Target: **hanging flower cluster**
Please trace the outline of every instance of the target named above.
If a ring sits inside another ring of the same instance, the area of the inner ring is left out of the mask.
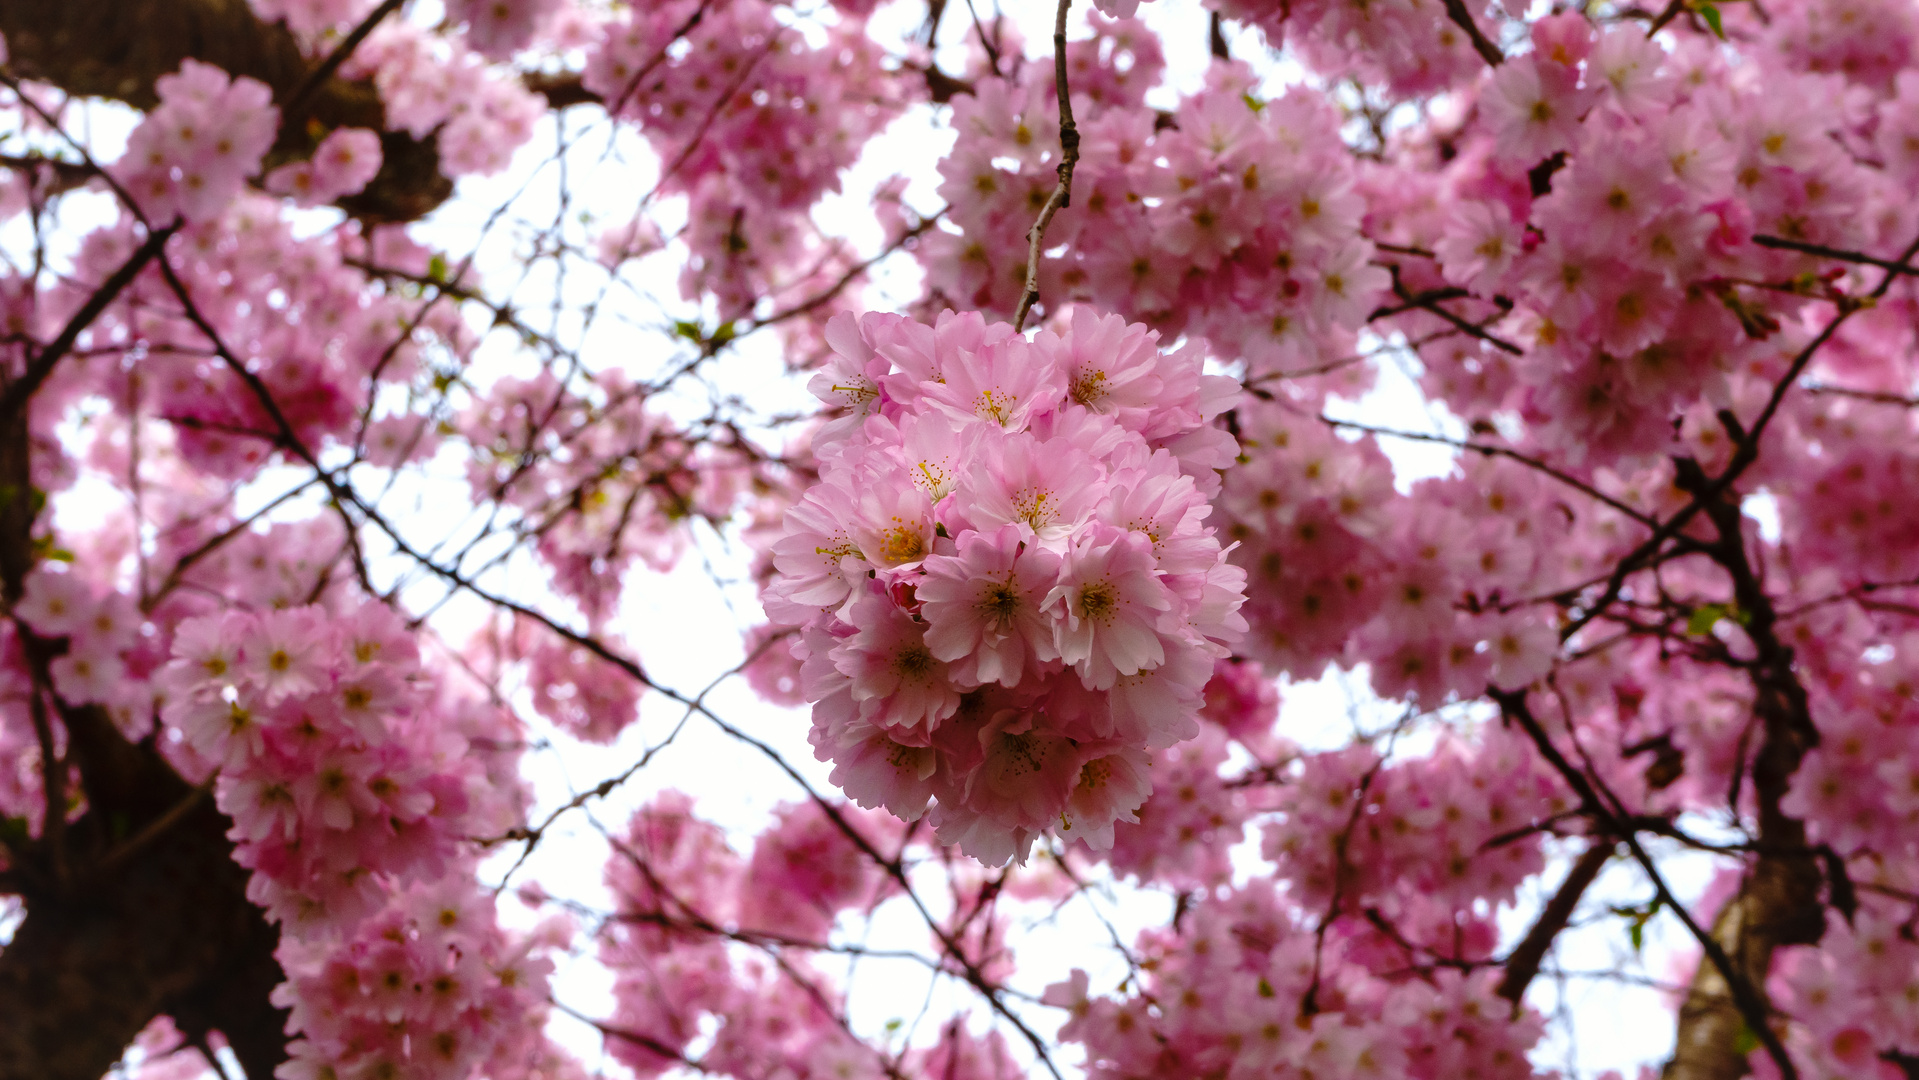
[[[988,863],[1022,857],[1042,831],[1104,849],[1151,791],[1147,753],[1192,737],[1214,662],[1241,633],[1244,572],[1229,563],[1206,520],[1221,469],[1237,454],[1233,439],[1210,423],[1237,395],[1233,380],[1202,374],[1199,348],[1162,353],[1147,328],[1080,311],[1064,336],[1043,330],[1032,341],[980,316],[946,313],[933,328],[896,315],[838,316],[827,329],[835,355],[811,385],[816,395],[847,410],[820,432],[815,448],[822,478],[787,515],[766,607],[775,620],[802,628],[803,688],[814,705],[812,743],[850,797],[910,820],[928,811],[939,838]]]

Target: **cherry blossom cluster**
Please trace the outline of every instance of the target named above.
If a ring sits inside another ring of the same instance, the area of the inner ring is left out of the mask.
[[[137,669],[152,664],[141,635],[144,618],[135,605],[122,593],[101,591],[82,574],[42,569],[27,578],[21,599],[13,605],[13,613],[42,637],[68,639],[68,649],[49,665],[55,690],[65,702],[98,705],[129,722],[140,706],[152,703],[150,695],[137,679],[129,679],[128,653]]]
[[[552,573],[555,587],[577,603],[596,624],[608,618],[619,596],[621,578],[636,562],[656,571],[670,568],[687,548],[686,523],[699,516],[716,522],[729,516],[753,472],[749,458],[676,425],[649,403],[647,387],[614,370],[576,386],[565,386],[548,370],[531,379],[503,378],[473,402],[455,424],[473,451],[466,472],[473,496],[515,509],[538,528],[538,554]]]
[[[795,950],[781,953],[778,966],[728,948],[732,942],[823,947],[838,915],[849,910],[869,910],[887,894],[879,866],[861,844],[899,847],[897,824],[849,805],[786,804],[745,860],[738,856],[718,827],[694,815],[690,798],[666,791],[637,812],[617,844],[606,877],[618,900],[618,927],[602,940],[602,957],[615,973],[615,1023],[640,1036],[611,1044],[616,1057],[643,1078],[673,1069],[710,1024],[718,1028],[698,1062],[703,1071],[746,1076],[763,1074],[776,1062],[796,1075],[884,1076],[885,1057],[852,1036],[831,1012],[838,991]]]
[[[264,184],[269,191],[291,197],[297,206],[308,207],[326,204],[361,191],[379,171],[382,161],[382,152],[377,133],[363,128],[343,128],[328,134],[317,146],[310,160],[283,165],[268,173]]]
[[[1453,476],[1420,481],[1406,497],[1394,492],[1391,467],[1371,437],[1350,441],[1300,404],[1253,400],[1236,412],[1249,462],[1229,473],[1220,502],[1226,535],[1242,545],[1233,552],[1254,582],[1246,614],[1254,629],[1245,648],[1277,669],[1316,676],[1328,662],[1367,663],[1379,692],[1437,706],[1450,696],[1477,697],[1489,682],[1504,687],[1523,687],[1547,672],[1560,647],[1557,632],[1546,611],[1516,603],[1551,588],[1564,574],[1598,566],[1632,539],[1621,514],[1605,506],[1567,508],[1547,479],[1509,459],[1468,457]]]
[[[1510,904],[1519,885],[1545,865],[1538,832],[1531,827],[1571,808],[1573,801],[1561,784],[1517,736],[1494,727],[1468,740],[1449,740],[1432,753],[1402,761],[1387,761],[1365,744],[1304,756],[1294,779],[1275,794],[1278,818],[1262,826],[1263,851],[1290,885],[1291,895],[1307,908],[1321,910],[1334,903],[1377,908],[1416,922],[1438,915],[1442,937],[1454,929],[1453,912],[1471,910],[1476,900]]]
[[[1447,89],[1467,81],[1484,66],[1466,33],[1450,19],[1444,0],[1415,0],[1379,5],[1354,5],[1322,0],[1277,5],[1259,0],[1221,0],[1215,7],[1223,16],[1262,31],[1270,42],[1286,42],[1309,68],[1330,79],[1349,77],[1396,96],[1413,97]],[[1516,15],[1524,12],[1510,0],[1494,4],[1470,0],[1461,6],[1483,22],[1490,11]],[[1497,35],[1496,23],[1488,23],[1487,31]]]
[[[545,962],[533,953],[555,944],[557,927],[529,936],[500,930],[462,838],[503,829],[524,811],[511,761],[491,752],[473,753],[469,739],[500,745],[502,714],[432,687],[412,634],[383,604],[361,604],[342,616],[322,607],[289,607],[260,617],[232,610],[182,619],[178,603],[150,621],[125,594],[101,588],[80,571],[43,568],[30,574],[12,614],[41,638],[64,645],[50,666],[54,692],[64,707],[100,706],[131,737],[145,737],[157,709],[164,726],[158,743],[183,775],[211,783],[218,807],[232,818],[236,859],[254,871],[248,895],[282,925],[281,962],[290,980],[275,992],[275,1003],[293,1009],[293,1076],[380,1074],[456,1079],[482,1064],[495,1076],[553,1076],[568,1066],[537,1032],[546,1008]],[[195,569],[203,588],[265,597],[282,588],[313,596],[325,582],[301,551],[327,530],[282,526]],[[38,805],[40,793],[5,788],[0,798],[9,813]],[[8,683],[20,678],[18,653],[9,647]],[[106,566],[109,553],[96,547],[87,562]],[[9,691],[13,701],[34,693],[24,683]]]
[[[803,628],[805,693],[815,702],[813,740],[820,758],[836,762],[834,781],[862,804],[914,820],[929,810],[940,839],[990,863],[1024,857],[1034,837],[1046,832],[1108,848],[1114,823],[1129,820],[1150,789],[1145,753],[1189,739],[1213,661],[1240,632],[1241,575],[1202,521],[1234,443],[1207,421],[1232,402],[1232,380],[1202,374],[1197,348],[1162,354],[1147,328],[1080,311],[1065,334],[1043,331],[1031,341],[976,315],[944,315],[933,328],[898,316],[838,317],[829,330],[837,356],[811,385],[823,401],[846,408],[815,442],[822,476],[790,513],[773,557],[780,576],[766,593],[771,617]]]
[[[623,18],[606,22],[588,57],[583,84],[605,101],[609,112],[636,123],[663,161],[658,189],[689,196],[688,225],[680,237],[691,255],[682,274],[682,291],[690,298],[709,292],[722,300],[722,310],[751,310],[756,299],[787,288],[795,271],[810,274],[821,260],[833,261],[803,213],[825,193],[839,191],[839,174],[905,104],[904,96],[881,73],[882,54],[865,30],[866,5],[842,5],[837,22],[824,26],[793,26],[784,5],[762,0],[676,0],[635,8]]]
[[[510,49],[529,20],[537,20],[546,5],[530,0],[489,0],[485,3],[452,4],[450,14],[468,16],[468,33],[461,39],[437,34],[409,20],[386,20],[354,53],[342,70],[351,77],[370,78],[379,91],[390,127],[420,138],[434,137],[441,167],[449,177],[495,174],[506,167],[514,151],[531,139],[543,103],[517,80],[489,67],[483,55]]]
[[[172,659],[154,678],[164,701],[162,717],[199,759],[217,770],[216,802],[234,821],[235,859],[254,871],[248,894],[283,926],[282,963],[290,979],[275,994],[303,1039],[292,1046],[297,1075],[465,1076],[484,1062],[499,1075],[528,1075],[549,1053],[525,1026],[545,1014],[547,964],[529,953],[541,940],[500,931],[462,839],[491,830],[519,811],[511,794],[469,749],[462,730],[477,737],[496,723],[456,700],[435,697],[411,632],[384,604],[366,603],[341,616],[318,607],[284,609],[259,616],[233,611],[185,619],[172,630]]]
[[[1526,1054],[1544,1027],[1539,1015],[1526,1011],[1511,1019],[1511,1004],[1494,997],[1490,973],[1438,972],[1428,979],[1393,979],[1385,974],[1406,965],[1403,953],[1371,967],[1349,955],[1341,934],[1317,943],[1310,926],[1300,926],[1270,882],[1260,882],[1200,901],[1177,930],[1149,931],[1138,944],[1147,974],[1132,995],[1119,999],[1092,997],[1084,971],[1048,989],[1045,1001],[1070,1013],[1060,1038],[1085,1046],[1089,1077],[1306,1076],[1435,1079],[1456,1076],[1532,1078]]]
[[[114,169],[115,177],[155,225],[165,225],[176,217],[196,222],[216,216],[259,170],[261,160],[274,141],[279,118],[267,85],[250,78],[231,79],[218,67],[188,59],[177,73],[161,77],[153,87],[161,102],[129,135],[126,152]]]
[[[172,660],[156,677],[165,697],[163,717],[204,761],[218,770],[217,801],[237,822],[240,862],[258,871],[251,890],[274,918],[296,924],[312,920],[348,922],[378,902],[383,876],[434,870],[452,854],[475,780],[456,736],[428,720],[414,637],[384,605],[369,604],[337,623],[318,608],[295,608],[257,616],[234,611],[186,619],[173,631]]]
[[[446,1080],[477,1075],[545,1080],[585,1075],[577,1064],[553,1051],[536,1029],[547,1013],[548,978],[554,965],[542,954],[572,934],[563,921],[551,921],[529,933],[507,932],[498,926],[490,893],[458,877],[397,891],[384,907],[339,936],[290,941],[279,952],[289,980],[274,992],[274,1004],[290,1010],[289,1029],[303,1033],[281,1073],[292,1080],[325,1080],[337,1076],[386,1076]]]
[[[1089,86],[1075,114],[1082,136],[1071,214],[1061,214],[1048,233],[1048,244],[1064,243],[1064,254],[1041,260],[1041,297],[1086,301],[1171,333],[1203,334],[1222,357],[1246,357],[1258,367],[1292,366],[1321,350],[1344,352],[1389,281],[1359,229],[1365,206],[1350,156],[1339,138],[1339,117],[1321,96],[1299,92],[1266,102],[1254,95],[1254,75],[1242,65],[1216,64],[1208,71],[1206,89],[1184,99],[1165,126],[1142,101],[1162,66],[1155,38],[1137,23],[1092,18],[1095,37],[1076,44],[1075,87]],[[1056,99],[1050,67],[1030,65],[1013,80],[983,77],[976,95],[954,105],[958,143],[940,167],[951,229],[929,234],[918,250],[933,290],[959,304],[1010,314],[1022,291],[1027,259],[1025,232],[1053,185],[1058,156]]]

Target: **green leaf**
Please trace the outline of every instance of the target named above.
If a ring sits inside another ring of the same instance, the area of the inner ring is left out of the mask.
[[[1643,949],[1644,929],[1644,923],[1640,921],[1633,921],[1628,928],[1630,942],[1636,954]]]
[[[1726,37],[1723,27],[1720,13],[1715,5],[1710,3],[1703,3],[1697,6],[1697,10],[1715,35],[1723,41]]]
[[[674,325],[674,332],[678,335],[696,343],[702,342],[704,338],[704,333],[699,323],[695,321],[685,320],[677,320]]]
[[[448,270],[448,264],[443,254],[436,253],[431,258],[428,265],[427,275],[429,279],[436,283],[445,283]]]
[[[1734,609],[1727,605],[1717,603],[1704,605],[1694,610],[1688,618],[1687,627],[1688,633],[1694,636],[1703,636],[1710,634],[1714,627],[1721,619],[1734,614]]]
[[[1750,1054],[1760,1046],[1760,1041],[1757,1035],[1747,1026],[1742,1024],[1735,1038],[1735,1051],[1742,1055]]]

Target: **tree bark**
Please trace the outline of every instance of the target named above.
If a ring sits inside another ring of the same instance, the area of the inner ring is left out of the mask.
[[[77,770],[85,808],[81,817],[26,844],[9,843],[9,882],[25,902],[26,915],[0,954],[0,1080],[99,1080],[147,1023],[166,1014],[190,1037],[217,1030],[225,1036],[251,1080],[265,1080],[286,1057],[285,1012],[271,1005],[268,994],[285,978],[274,956],[280,934],[246,898],[248,872],[234,862],[228,819],[164,760],[150,741],[130,742],[100,706],[65,706],[49,691],[48,666],[66,643],[38,638],[15,624],[20,659],[34,678],[44,723],[65,728],[64,758],[48,773],[57,778]],[[0,596],[10,608],[37,559],[34,532],[42,501],[33,486],[30,388],[0,411]],[[85,325],[75,325],[40,352],[26,370],[55,364]],[[17,13],[20,5],[0,0],[0,12]]]
[[[6,0],[0,3],[0,33],[6,37],[10,69],[18,76],[50,83],[73,95],[111,98],[145,110],[157,104],[154,82],[190,57],[266,83],[277,102],[284,102],[302,86],[313,66],[285,25],[261,23],[245,0]],[[380,133],[384,157],[380,172],[361,194],[341,200],[339,205],[354,216],[374,222],[411,221],[423,216],[451,196],[452,183],[440,173],[436,142],[386,130],[384,106],[370,82],[333,77],[318,86],[300,105],[301,117],[287,117],[267,164],[306,157],[326,131],[339,127],[366,127]]]
[[[98,709],[68,710],[65,719],[77,759],[88,763],[90,808],[67,833],[75,847],[84,847],[69,884],[26,893],[26,917],[0,959],[0,1080],[100,1080],[140,1031],[157,1016],[168,1014],[189,1037],[222,1032],[251,1080],[265,1080],[285,1057],[285,1012],[270,1005],[268,994],[284,977],[273,956],[279,933],[244,896],[248,873],[233,861],[227,820],[204,793],[196,793],[148,747],[126,741]],[[107,862],[116,847],[188,799],[196,800],[184,815],[128,857]]]
[[[1732,961],[1732,968],[1763,999],[1773,954],[1780,946],[1817,943],[1824,931],[1823,874],[1816,853],[1808,846],[1805,825],[1780,810],[1791,777],[1820,738],[1810,715],[1808,696],[1795,671],[1793,651],[1776,636],[1777,612],[1746,552],[1742,516],[1734,495],[1714,498],[1704,509],[1717,534],[1707,553],[1731,576],[1735,601],[1756,654],[1749,673],[1755,691],[1753,713],[1763,729],[1763,741],[1751,767],[1759,852],[1738,891],[1715,918],[1711,934]],[[1749,1073],[1748,1055],[1755,1037],[1734,999],[1732,988],[1716,966],[1702,961],[1680,1011],[1675,1050],[1662,1074],[1665,1080],[1734,1080]],[[1697,463],[1678,458],[1677,485],[1699,495],[1709,490]]]

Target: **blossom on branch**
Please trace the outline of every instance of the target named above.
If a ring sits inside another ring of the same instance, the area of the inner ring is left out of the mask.
[[[912,820],[930,811],[939,837],[988,862],[1020,859],[1041,832],[1110,847],[1113,822],[1130,820],[1150,789],[1142,755],[1189,737],[1211,664],[1242,631],[1240,583],[1204,520],[1209,508],[1194,477],[1215,484],[1212,444],[1188,440],[1231,402],[1220,377],[1200,375],[1197,347],[1162,356],[1151,330],[1080,310],[1065,333],[1028,340],[974,315],[945,315],[931,329],[893,316],[836,317],[829,335],[847,369],[869,371],[869,393],[850,401],[832,384],[818,387],[827,403],[852,405],[864,419],[852,426],[835,421],[818,438],[821,481],[790,514],[774,555],[781,574],[768,589],[768,611],[803,627],[808,668],[832,675],[810,680],[815,746],[856,800]],[[899,779],[853,781],[884,761]]]

